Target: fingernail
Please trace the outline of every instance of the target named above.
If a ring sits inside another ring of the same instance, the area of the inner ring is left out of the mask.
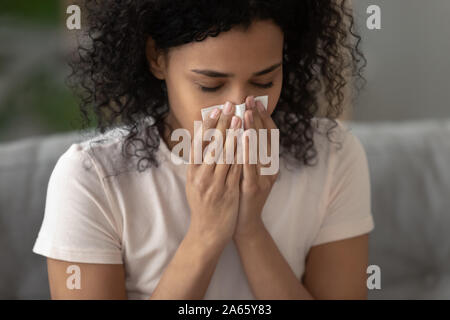
[[[212,119],[216,119],[218,116],[220,112],[220,109],[214,109],[210,114],[210,118]]]
[[[237,116],[233,116],[232,119],[231,124],[231,128],[237,128],[238,126],[238,122],[239,120]]]
[[[250,108],[253,108],[251,109],[255,108],[255,101],[254,96],[251,96],[250,99]]]
[[[224,107],[224,114],[227,114],[228,115],[232,113],[232,106],[231,102],[227,101]]]

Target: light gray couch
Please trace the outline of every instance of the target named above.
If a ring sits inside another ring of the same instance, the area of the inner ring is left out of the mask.
[[[368,157],[372,190],[372,210],[375,222],[375,228],[370,237],[370,263],[381,267],[381,290],[369,290],[369,299],[450,299],[450,119],[387,123],[348,123],[354,133],[362,141]],[[35,254],[31,251],[42,221],[48,180],[57,159],[72,143],[84,139],[75,132],[67,134],[33,138],[8,144],[0,145],[0,251],[2,256],[0,264],[0,299],[48,299],[49,295],[45,258]]]

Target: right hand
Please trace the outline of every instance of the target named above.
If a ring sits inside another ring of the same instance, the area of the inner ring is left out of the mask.
[[[189,232],[199,239],[209,244],[224,246],[227,242],[231,240],[235,229],[238,215],[239,205],[239,184],[241,176],[242,164],[237,164],[236,156],[232,164],[227,164],[225,160],[226,149],[231,147],[233,140],[226,136],[226,129],[230,128],[233,123],[235,129],[241,128],[241,118],[234,116],[234,110],[235,106],[231,104],[231,110],[219,111],[215,118],[210,118],[211,112],[203,123],[203,136],[208,128],[216,128],[222,134],[223,140],[223,164],[218,164],[214,161],[210,165],[203,160],[201,164],[194,164],[194,138],[191,144],[190,163],[188,167],[186,185],[186,193],[188,202],[191,210]],[[202,155],[204,149],[209,143],[202,142]],[[235,156],[237,142],[234,138]]]

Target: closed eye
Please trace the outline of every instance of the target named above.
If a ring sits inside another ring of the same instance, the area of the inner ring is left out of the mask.
[[[212,88],[208,87],[204,87],[199,85],[200,89],[205,92],[214,92],[220,89],[223,85],[221,85],[217,87]],[[255,86],[266,89],[271,87],[273,86],[273,82],[270,82],[266,84],[254,84]]]

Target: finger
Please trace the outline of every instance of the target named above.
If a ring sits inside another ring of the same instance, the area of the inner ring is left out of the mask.
[[[255,101],[255,107],[258,112],[260,118],[263,124],[263,128],[264,127],[270,130],[271,129],[277,129],[277,127],[275,123],[271,117],[269,113],[265,108],[261,101]]]
[[[230,128],[231,120],[234,114],[235,110],[235,106],[229,102],[227,101],[219,118],[216,127],[217,131],[218,129],[222,135],[223,138],[224,136],[223,142],[225,142],[226,133],[226,129]]]
[[[242,140],[244,154],[243,169],[243,179],[252,180],[253,182],[256,178],[256,169],[257,167],[255,162],[257,162],[257,138],[256,131],[254,131],[253,112],[252,110],[245,110],[244,116],[245,124],[244,122],[245,129],[244,133],[242,137],[243,141]]]
[[[257,132],[259,136],[259,131],[257,130],[264,128],[263,122],[261,118],[260,113],[257,108],[256,102],[255,100],[255,104],[251,103],[249,105],[250,110],[253,112],[253,117],[254,127],[257,131]]]
[[[204,122],[205,122],[205,127],[203,131],[202,151],[203,157],[203,163],[207,168],[208,174],[213,174],[216,162],[217,155],[216,151],[218,147],[220,151],[223,147],[223,140],[222,136],[219,137],[217,136],[218,132],[216,128],[219,119],[222,112],[219,108],[211,110]]]
[[[240,180],[241,180],[243,164],[238,162],[238,156],[236,151],[233,164],[230,167],[227,175],[225,184],[230,188],[235,187],[239,187]],[[241,127],[240,129],[237,130],[241,130]]]
[[[225,141],[224,147],[220,156],[224,163],[217,163],[215,168],[214,175],[217,176],[218,181],[225,183],[226,178],[229,170],[231,166],[236,160],[237,138],[239,131],[238,131],[241,125],[241,120],[238,116],[233,116],[230,126],[230,130],[227,130],[227,135]]]
[[[219,142],[221,141],[223,143],[219,146],[219,150],[222,150],[225,142],[226,140],[226,129],[230,128],[231,120],[234,114],[234,107],[231,103],[227,101],[222,112],[221,113],[216,125],[216,129],[215,134],[220,136],[222,138]],[[223,159],[221,161],[220,159],[221,153],[217,154],[214,154],[214,169],[217,162],[221,163]],[[210,153],[209,157],[213,156]]]
[[[195,166],[199,166],[201,163],[202,149],[201,151],[202,131],[204,130],[199,130],[198,126],[198,122],[194,122],[194,137],[192,137],[190,148],[190,155],[189,153],[190,164],[195,167]]]
[[[257,148],[258,152],[256,168],[257,172],[259,172],[260,168],[262,165],[260,155],[265,153],[266,155],[267,153],[267,129],[263,127],[263,123],[258,111],[255,107],[252,111],[253,113],[253,121],[254,127],[256,131],[257,137]],[[263,135],[266,138],[265,141],[260,139]]]
[[[272,130],[279,130],[277,126],[273,120],[269,112],[264,108],[263,104],[259,101],[256,102],[256,107],[262,120],[263,124],[264,127],[268,129],[268,152],[271,154]]]
[[[258,154],[257,171],[258,175],[261,171],[261,167],[270,166],[269,158],[271,146],[270,148],[270,131],[265,127],[263,122],[261,118],[260,112],[255,107],[254,117],[255,129],[257,130],[258,144]]]
[[[221,109],[217,108],[210,111],[207,116],[203,122],[203,136],[202,147],[202,151],[203,153],[206,147],[206,146],[211,142],[204,138],[207,132],[209,128],[210,129],[216,128],[217,123],[221,113],[222,113]]]
[[[278,129],[270,114],[266,109],[260,100],[255,100],[254,96],[250,96],[246,98],[246,103],[249,109],[253,110],[258,113],[262,121],[263,125],[263,127],[268,129],[270,133],[270,129]]]

